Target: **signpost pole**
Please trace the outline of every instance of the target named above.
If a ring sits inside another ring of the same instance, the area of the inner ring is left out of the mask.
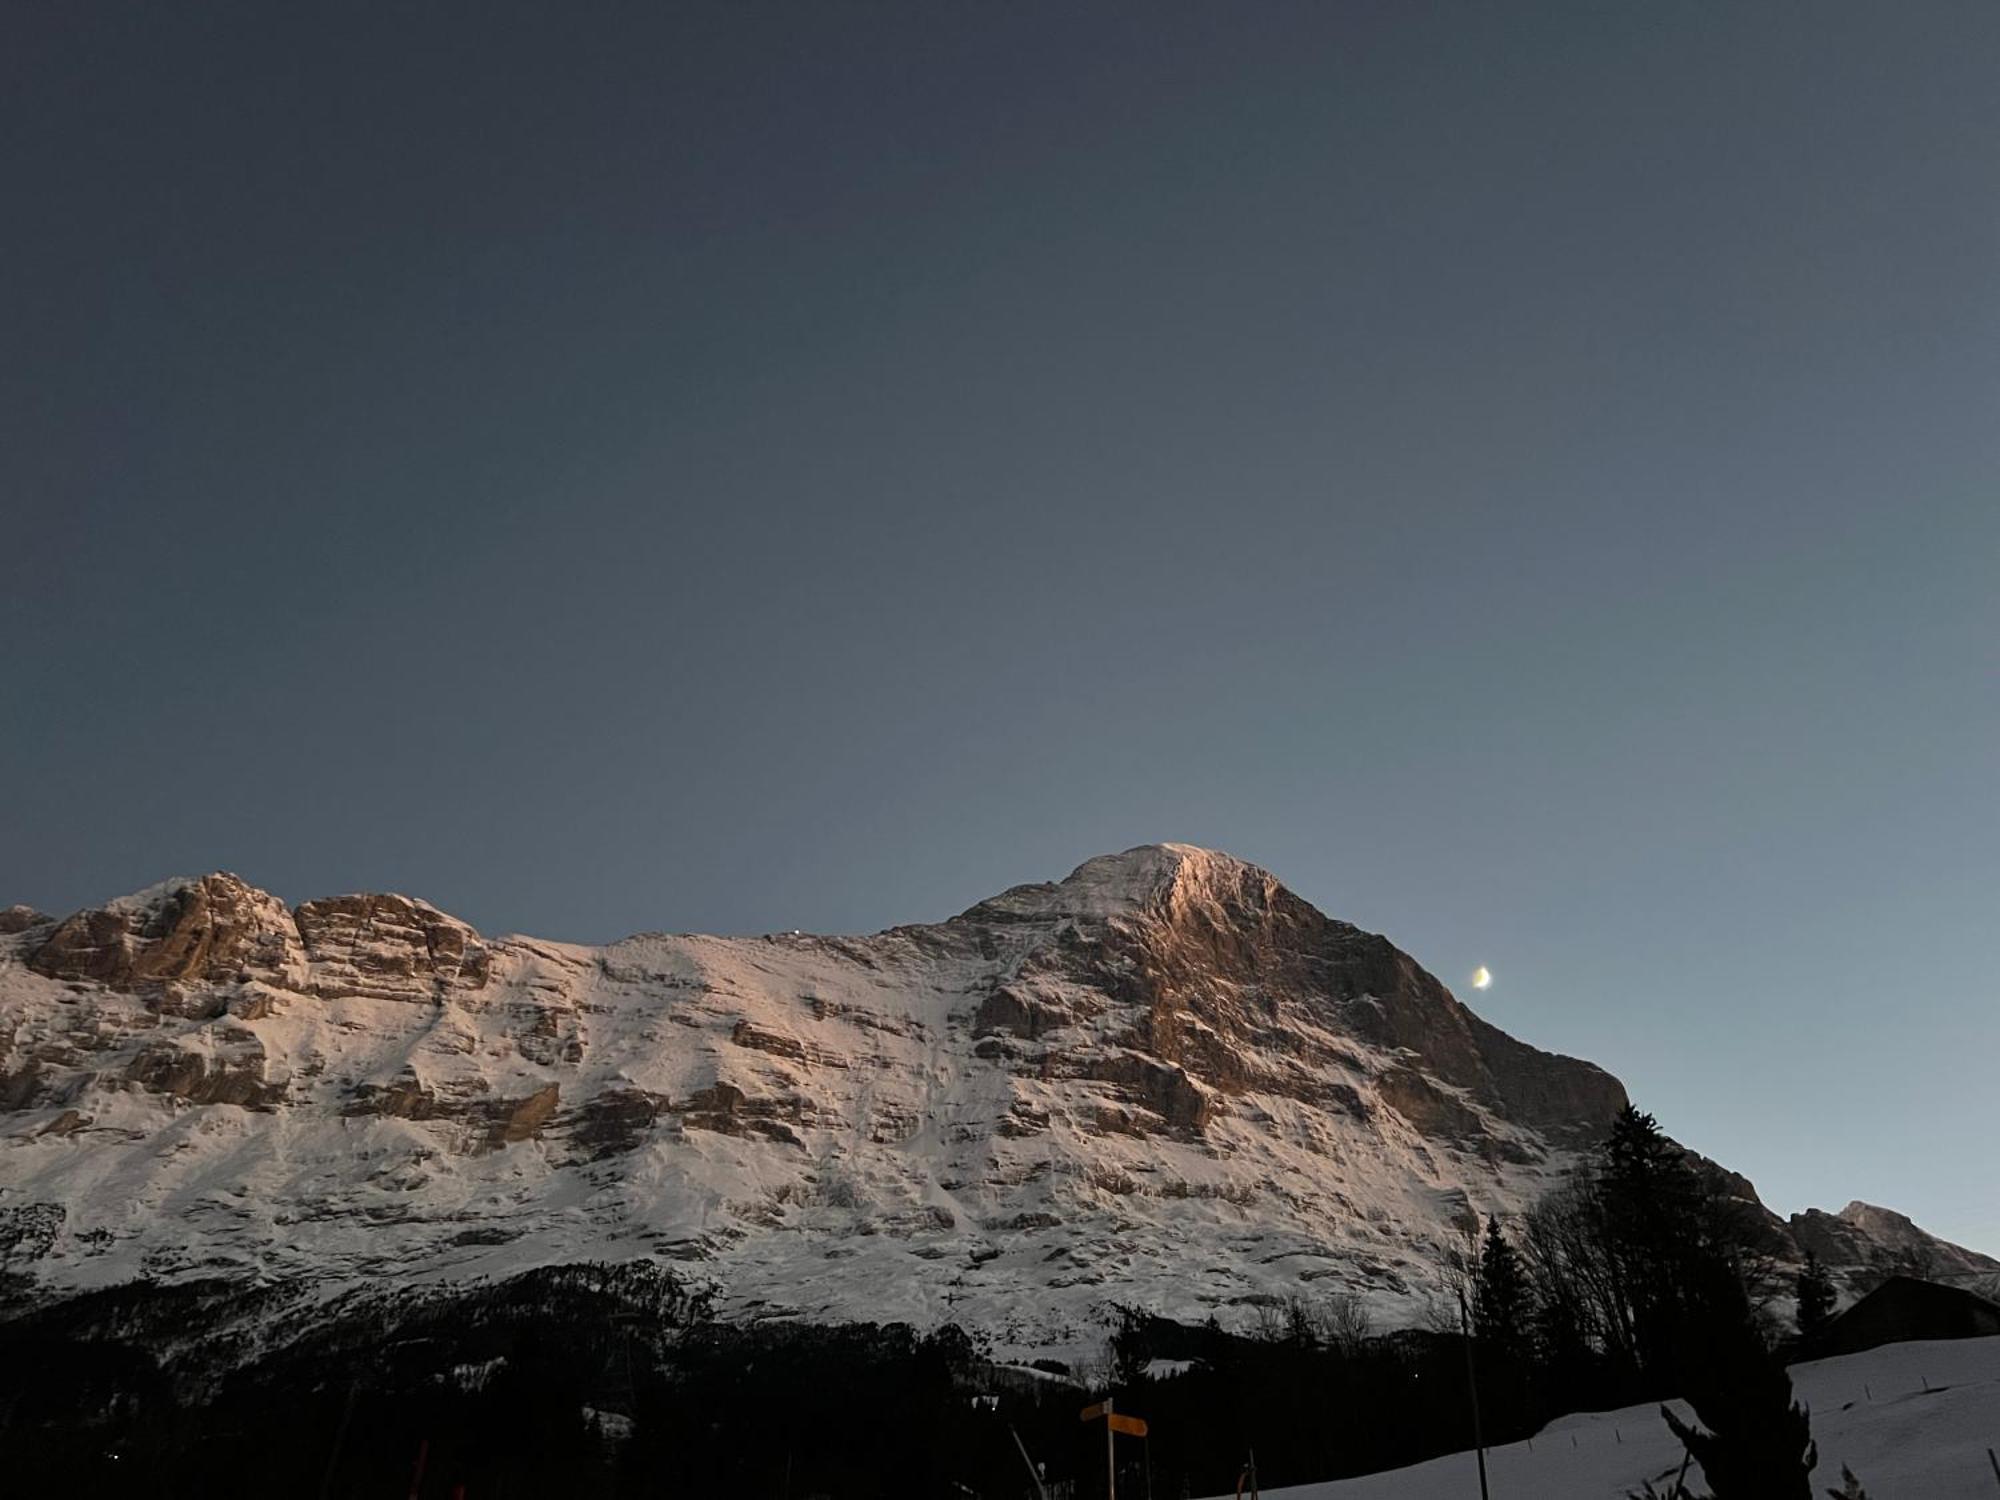
[[[1470,1320],[1464,1291],[1459,1291],[1462,1332],[1465,1346],[1470,1400],[1481,1493],[1481,1500],[1489,1500],[1482,1426]]]
[[[1106,1437],[1107,1488],[1106,1500],[1116,1500],[1115,1435],[1120,1432],[1145,1441],[1150,1434],[1145,1419],[1116,1413],[1113,1398],[1108,1397],[1103,1401],[1084,1408],[1080,1414],[1081,1420],[1088,1422],[1102,1419],[1105,1423]],[[1148,1500],[1150,1500],[1150,1447],[1148,1443],[1146,1454]]]

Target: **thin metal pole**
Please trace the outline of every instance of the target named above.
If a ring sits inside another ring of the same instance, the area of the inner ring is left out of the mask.
[[[342,1416],[337,1428],[332,1450],[322,1480],[319,1493],[320,1500],[328,1500],[354,1407],[359,1381],[358,1377],[352,1381],[344,1404]]]
[[[428,1439],[426,1435],[420,1442],[409,1492],[409,1500],[420,1500],[421,1488],[428,1455]]]
[[[1466,1363],[1479,1476],[1481,1500],[1490,1500],[1486,1467],[1482,1425],[1469,1315],[1465,1296],[1462,1288],[1458,1294],[1461,1312],[1461,1323],[1466,1355]]]
[[[1115,1435],[1109,1419],[1114,1409],[1112,1398],[1107,1397],[1103,1405],[1106,1422],[1107,1466],[1107,1500],[1115,1500]]]
[[[1017,1429],[1010,1423],[1009,1430],[1027,1468],[1039,1500],[1048,1500],[1047,1490],[1037,1469]]]

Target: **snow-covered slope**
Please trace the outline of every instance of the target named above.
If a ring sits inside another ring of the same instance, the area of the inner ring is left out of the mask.
[[[946,922],[859,937],[643,935],[600,948],[482,935],[418,900],[374,894],[286,904],[225,874],[173,881],[59,922],[19,908],[0,914],[0,1258],[56,1287],[211,1274],[343,1284],[374,1278],[460,1280],[579,1259],[668,1258],[712,1281],[734,1314],[961,1322],[1020,1352],[1089,1344],[1106,1303],[1243,1323],[1259,1302],[1311,1288],[1355,1290],[1389,1321],[1412,1317],[1438,1250],[1486,1214],[1518,1212],[1563,1175],[1625,1100],[1617,1081],[1590,1064],[1534,1050],[1481,1021],[1389,942],[1322,915],[1261,870],[1215,852],[1162,844],[1089,861],[1062,882],[1014,888]]]
[[[1839,1485],[1843,1463],[1860,1478],[1873,1500],[1987,1500],[2000,1490],[1986,1451],[2000,1433],[2000,1338],[1892,1344],[1861,1353],[1792,1367],[1795,1395],[1809,1406],[1820,1461],[1815,1473],[1815,1494]],[[1486,1458],[1491,1495],[1500,1500],[1622,1500],[1650,1481],[1664,1491],[1678,1474],[1684,1455],[1652,1404],[1558,1419],[1533,1439],[1489,1450]],[[1403,1469],[1343,1481],[1265,1490],[1266,1500],[1421,1500],[1478,1493],[1475,1455],[1470,1450]],[[1689,1475],[1692,1488],[1703,1489],[1697,1467]],[[1691,1415],[1683,1403],[1674,1403],[1683,1420]]]

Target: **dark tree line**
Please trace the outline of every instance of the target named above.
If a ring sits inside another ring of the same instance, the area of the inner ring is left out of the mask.
[[[119,1493],[135,1485],[165,1497],[408,1494],[422,1462],[422,1497],[635,1496],[701,1492],[800,1500],[814,1496],[933,1495],[1029,1500],[1033,1489],[1013,1434],[1076,1500],[1104,1493],[1104,1432],[1078,1416],[1103,1387],[1072,1372],[996,1366],[955,1326],[923,1334],[904,1325],[737,1325],[714,1322],[669,1273],[643,1267],[561,1267],[465,1294],[358,1298],[329,1312],[281,1295],[204,1284],[95,1293],[0,1321],[0,1470],[21,1493]],[[1471,1422],[1458,1344],[1419,1332],[1370,1339],[1349,1308],[1298,1302],[1249,1336],[1125,1315],[1110,1340],[1118,1406],[1152,1421],[1149,1440],[1118,1439],[1122,1495],[1165,1499],[1229,1491],[1253,1447],[1265,1486],[1402,1464],[1465,1446]]]
[[[113,1493],[135,1482],[157,1496],[409,1494],[428,1496],[631,1496],[702,1491],[786,1500],[913,1493],[1032,1500],[1015,1434],[1073,1500],[1104,1494],[1104,1430],[1078,1421],[1081,1405],[1105,1394],[1152,1425],[1148,1439],[1118,1438],[1121,1494],[1165,1499],[1230,1492],[1253,1449],[1262,1486],[1273,1487],[1391,1468],[1470,1446],[1474,1426],[1458,1305],[1433,1328],[1373,1336],[1351,1299],[1293,1299],[1247,1335],[1127,1313],[1113,1327],[1104,1372],[998,1367],[956,1327],[923,1334],[904,1325],[723,1325],[669,1266],[637,1264],[553,1267],[473,1290],[355,1294],[327,1307],[297,1288],[206,1283],[112,1288],[55,1304],[0,1304],[0,1467],[24,1493]],[[1757,1223],[1718,1176],[1668,1142],[1648,1116],[1628,1110],[1587,1169],[1508,1232],[1493,1222],[1459,1268],[1488,1441],[1515,1441],[1562,1411],[1684,1396],[1696,1420],[1675,1423],[1719,1500],[1802,1500],[1811,1448],[1806,1418],[1766,1340],[1753,1298],[1770,1271]],[[1800,1280],[1801,1318],[1824,1311]]]

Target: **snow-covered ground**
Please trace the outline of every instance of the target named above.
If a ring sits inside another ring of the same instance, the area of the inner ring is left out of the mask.
[[[1910,1342],[1792,1367],[1795,1392],[1809,1407],[1821,1462],[1814,1475],[1816,1493],[1838,1486],[1843,1462],[1855,1472],[1873,1500],[1995,1500],[2000,1488],[1986,1450],[2000,1450],[2000,1337],[1967,1340]],[[1492,1500],[1620,1500],[1650,1480],[1670,1484],[1684,1456],[1653,1405],[1561,1417],[1530,1440],[1488,1450],[1487,1467]],[[1266,1490],[1267,1500],[1434,1500],[1479,1494],[1475,1457],[1468,1451],[1406,1468],[1342,1481]],[[1701,1492],[1698,1466],[1689,1475],[1691,1487]]]

